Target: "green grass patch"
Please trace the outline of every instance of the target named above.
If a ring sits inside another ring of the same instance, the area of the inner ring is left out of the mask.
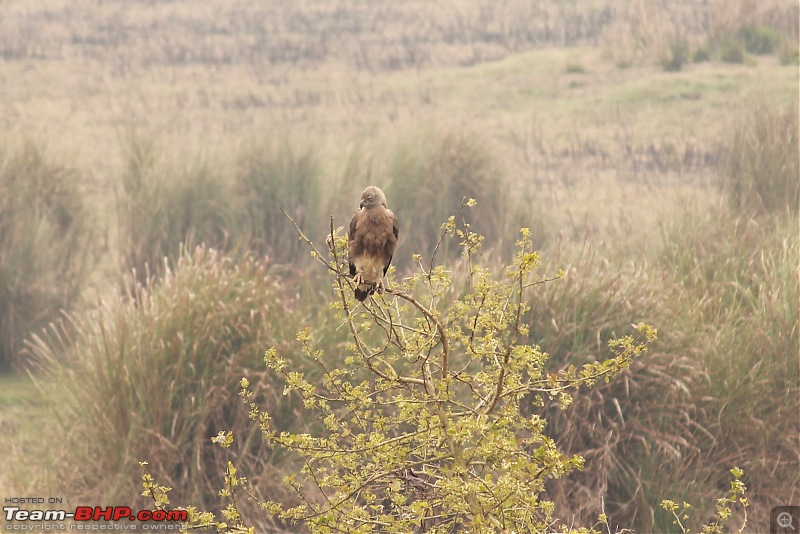
[[[38,494],[52,487],[49,471],[53,466],[53,462],[49,460],[41,439],[41,430],[46,421],[46,404],[38,392],[32,379],[24,374],[6,373],[0,375],[0,450],[4,451],[3,459],[0,463],[0,493],[7,495]]]

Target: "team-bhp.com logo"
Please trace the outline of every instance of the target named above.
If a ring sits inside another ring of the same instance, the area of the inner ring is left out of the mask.
[[[95,507],[85,506],[77,506],[74,511],[59,509],[44,510],[38,509],[27,510],[16,506],[4,506],[3,510],[7,528],[13,522],[30,522],[34,521],[49,522],[61,522],[69,520],[76,522],[115,522],[128,521],[151,522],[184,522],[188,520],[188,514],[186,510],[142,510],[135,513],[130,507],[124,506]]]

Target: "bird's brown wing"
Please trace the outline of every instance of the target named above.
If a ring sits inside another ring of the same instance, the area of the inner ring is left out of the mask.
[[[388,257],[383,270],[383,274],[386,275],[395,251],[396,249],[399,232],[399,223],[395,215],[391,211],[387,209],[387,211],[391,218],[392,224],[392,232],[394,236],[394,240],[387,243],[387,248],[384,255]]]
[[[362,210],[358,209],[352,216],[349,227],[348,242],[349,267],[350,275],[355,277],[356,271],[356,267],[353,261],[354,255],[358,254],[358,249],[355,244],[356,231],[357,225],[357,220]]]

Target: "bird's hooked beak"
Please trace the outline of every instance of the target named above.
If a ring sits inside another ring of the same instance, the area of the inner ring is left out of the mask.
[[[360,205],[359,203],[359,208],[362,209],[363,209],[364,205],[364,200],[361,200]]]

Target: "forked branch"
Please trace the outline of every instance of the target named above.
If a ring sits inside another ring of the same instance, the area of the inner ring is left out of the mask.
[[[312,252],[312,256],[337,276],[337,281],[342,299],[343,309],[358,348],[371,370],[386,380],[391,378],[372,366],[361,342],[352,319],[352,314],[344,294],[344,288],[345,284],[352,287],[349,282],[351,278],[350,274],[339,269],[340,264],[336,247],[336,238],[332,216],[330,231],[327,241],[334,263],[327,261],[294,220],[282,207],[281,212],[292,223],[299,235],[300,239],[306,242]],[[443,325],[437,316],[412,296],[404,291],[386,288],[386,293],[400,298],[407,301],[416,308],[429,320],[434,323],[442,344],[442,378],[447,377],[449,370],[449,344]],[[423,380],[410,377],[397,376],[393,379],[403,382],[418,384]],[[424,384],[430,389],[433,384]],[[375,316],[374,310],[369,311]]]

